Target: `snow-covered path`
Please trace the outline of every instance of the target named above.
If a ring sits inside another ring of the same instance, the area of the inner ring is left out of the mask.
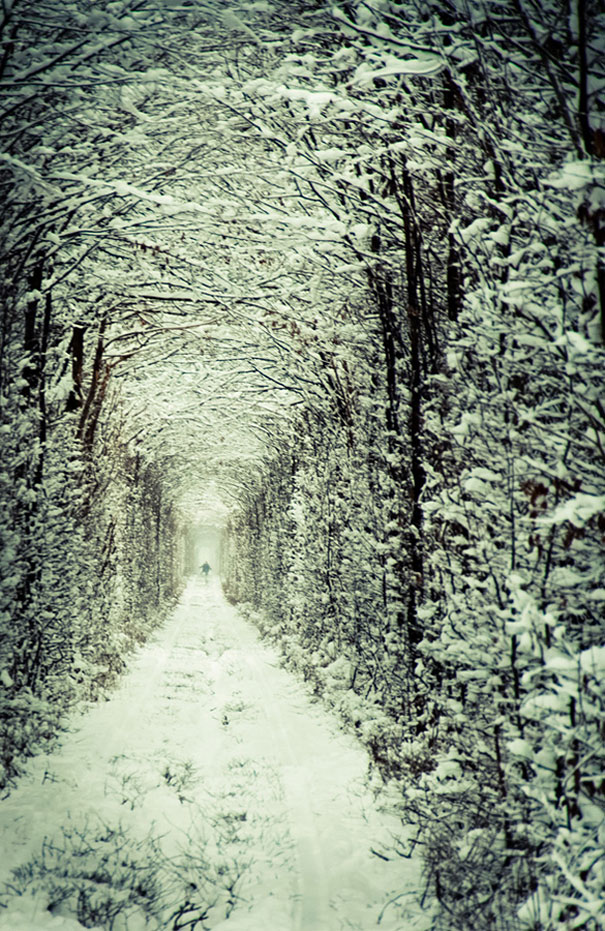
[[[34,759],[16,790],[0,806],[1,883],[8,880],[12,868],[39,854],[45,836],[80,864],[86,857],[65,840],[66,830],[94,837],[88,857],[105,862],[107,827],[120,827],[139,852],[155,843],[156,856],[172,870],[162,917],[145,924],[142,910],[133,905],[115,920],[114,929],[198,927],[235,931],[368,931],[378,925],[384,931],[424,931],[431,922],[417,903],[421,882],[418,862],[398,857],[385,860],[371,851],[385,849],[393,834],[402,835],[399,819],[378,806],[366,784],[367,756],[353,738],[340,732],[336,721],[308,697],[302,684],[280,667],[274,652],[224,599],[217,584],[193,579],[169,621],[133,659],[128,673],[109,701],[95,705],[75,720],[55,753]],[[79,928],[68,901],[49,914],[48,863],[41,889],[34,897],[11,897],[0,917],[0,927],[16,931]],[[203,923],[187,925],[185,921],[203,913],[203,895],[210,903]]]

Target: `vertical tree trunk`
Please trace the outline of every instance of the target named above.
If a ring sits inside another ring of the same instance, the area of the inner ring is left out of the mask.
[[[71,352],[72,378],[72,387],[67,402],[67,410],[70,411],[76,410],[82,406],[83,402],[82,390],[83,378],[83,364],[85,327],[79,323],[74,323],[72,330],[72,337],[70,345]]]
[[[106,325],[106,320],[104,316],[99,325],[99,330],[89,390],[80,417],[78,428],[78,435],[88,449],[91,449],[102,404],[110,374],[110,368],[104,361],[104,333]]]
[[[416,645],[422,640],[423,634],[418,616],[418,605],[423,590],[423,569],[422,538],[423,520],[421,496],[425,480],[425,474],[422,459],[422,372],[421,343],[422,337],[418,304],[418,277],[422,273],[420,247],[412,211],[414,201],[412,181],[404,166],[404,189],[405,201],[404,220],[406,265],[408,322],[410,343],[410,407],[408,423],[411,464],[411,494],[412,498],[410,528],[408,533],[411,574],[408,597],[407,624],[410,658],[414,662]]]
[[[585,151],[587,155],[592,156],[594,151],[594,147],[588,108],[588,75],[587,40],[586,0],[577,0],[578,36],[578,68],[579,72],[578,105],[578,119]]]
[[[461,280],[460,255],[455,236],[452,232],[448,232],[447,275],[447,308],[448,320],[457,321],[461,298]],[[443,195],[447,221],[449,227],[455,215],[455,195],[454,172],[453,168],[448,168],[443,179]],[[446,71],[444,79],[444,106],[447,111],[453,111],[455,104],[455,89],[450,71]],[[455,120],[448,116],[445,122],[445,131],[448,138],[455,140],[456,132]],[[448,163],[453,164],[455,157],[455,152],[452,146],[445,149]]]
[[[44,467],[44,459],[46,451],[47,431],[46,378],[46,362],[52,310],[52,298],[50,290],[46,296],[40,343],[39,362],[38,400],[39,416],[39,435],[40,441],[38,457],[34,480],[34,485],[41,485]]]
[[[30,290],[33,295],[27,303],[24,316],[24,349],[26,356],[26,363],[23,370],[24,385],[23,390],[23,396],[27,402],[35,395],[39,376],[39,342],[37,337],[36,328],[39,300],[36,292],[40,292],[43,276],[43,260],[39,260],[34,268],[29,282]]]

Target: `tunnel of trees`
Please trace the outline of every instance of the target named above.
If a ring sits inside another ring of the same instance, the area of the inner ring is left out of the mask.
[[[0,191],[2,195],[0,366],[0,652],[1,784],[9,786],[27,757],[55,734],[67,707],[111,689],[132,649],[160,621],[194,566],[196,524],[221,528],[223,588],[365,745],[378,771],[400,787],[402,817],[416,826],[429,891],[440,901],[442,929],[596,929],[605,927],[605,558],[605,14],[598,0],[384,0],[217,2],[211,0],[4,0],[2,8]]]

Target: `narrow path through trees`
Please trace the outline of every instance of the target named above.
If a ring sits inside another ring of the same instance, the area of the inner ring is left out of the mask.
[[[10,898],[0,926],[12,930],[70,928],[69,916],[83,918],[82,889],[87,897],[89,917],[111,900],[118,910],[115,927],[133,929],[146,927],[185,928],[186,921],[207,914],[198,927],[242,931],[334,931],[380,927],[389,931],[424,931],[430,920],[417,903],[422,893],[419,862],[393,854],[394,838],[404,839],[397,813],[382,809],[367,785],[367,756],[357,743],[339,730],[337,722],[307,695],[304,686],[278,665],[278,658],[234,608],[226,604],[217,584],[193,580],[167,623],[136,656],[111,700],[93,705],[82,718],[74,716],[55,753],[33,759],[19,786],[4,803],[1,825],[2,880],[10,880],[10,870],[29,860],[16,884],[26,896]],[[105,878],[102,865],[111,863],[112,847],[128,853],[141,877],[155,865],[156,898],[120,888],[120,869]],[[78,895],[68,895],[77,875]],[[54,916],[46,910],[55,901]]]
[[[417,834],[426,892],[440,903],[430,931],[605,931],[605,130],[605,8],[599,0],[111,0],[3,0],[0,28],[0,786],[8,813],[26,762],[52,740],[76,704],[108,698],[136,650],[164,620],[205,557],[220,572],[225,593],[364,746],[381,776],[396,783],[401,815]],[[30,874],[57,875],[55,911],[65,908],[66,856],[81,923],[119,931],[120,907],[183,928],[252,912],[266,928],[362,922],[357,910],[379,901],[349,870],[338,805],[325,791],[351,787],[333,731],[314,732],[315,711],[282,691],[250,634],[209,590],[184,606],[109,704],[101,706],[41,775],[44,829],[60,831]],[[84,758],[98,814],[64,829],[55,817],[71,809]],[[409,895],[401,862],[374,858],[382,896],[397,873],[383,927]],[[202,527],[214,533],[217,557],[200,554]],[[158,811],[180,830],[182,850],[155,820]],[[139,830],[111,828],[116,809]],[[205,786],[198,820],[184,815]],[[259,867],[259,824],[268,832]],[[367,805],[351,788],[351,811]]]

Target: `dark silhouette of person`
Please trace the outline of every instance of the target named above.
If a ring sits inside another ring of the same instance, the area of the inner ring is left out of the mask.
[[[205,563],[201,566],[201,570],[206,580],[208,579],[208,575],[211,568],[208,562],[203,562]]]

